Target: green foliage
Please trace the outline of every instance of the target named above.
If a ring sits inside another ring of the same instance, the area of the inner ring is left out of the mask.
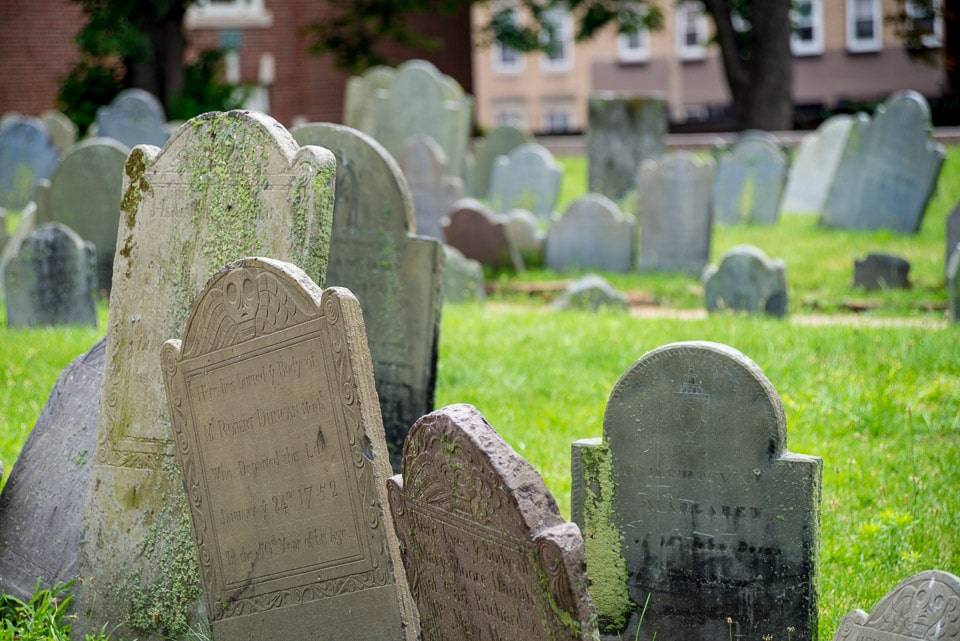
[[[7,593],[0,594],[0,641],[69,641],[73,616],[68,614],[71,597],[70,591],[75,582],[59,584],[49,589],[41,589],[39,578],[32,597],[27,603]],[[85,641],[108,641],[110,637],[102,632],[95,635],[86,634]]]
[[[122,88],[122,77],[118,67],[100,63],[88,57],[84,57],[75,64],[62,80],[58,94],[58,107],[76,123],[81,133],[85,132],[95,120],[97,110],[100,106],[108,104]]]
[[[203,113],[214,111],[227,111],[241,107],[249,93],[248,89],[239,88],[221,81],[223,68],[223,52],[215,49],[205,49],[200,52],[198,60],[185,68],[184,91],[173,97],[167,108],[167,115],[170,120],[187,120]]]

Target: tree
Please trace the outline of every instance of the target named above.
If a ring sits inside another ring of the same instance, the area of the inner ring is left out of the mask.
[[[913,58],[935,65],[942,61],[945,73],[943,90],[946,97],[954,99],[960,98],[960,8],[953,2],[946,2],[942,0],[897,0],[896,6],[893,12],[886,16],[886,20],[893,24],[897,36],[901,38],[908,54]],[[938,17],[942,25],[942,33],[938,33],[937,24]]]
[[[791,128],[793,116],[790,0],[693,0],[701,3],[716,25],[716,36],[733,102],[734,124],[737,129],[753,128],[775,130]],[[423,45],[431,43],[410,27],[406,18],[412,15],[455,10],[469,4],[490,2],[483,0],[323,0],[334,12],[334,17],[307,30],[313,53],[331,53],[338,68],[358,74],[370,66],[387,62],[382,47],[385,42]],[[616,24],[621,32],[632,32],[640,28],[658,29],[662,26],[663,16],[657,0],[515,0],[514,6],[527,12],[533,20],[518,23],[510,9],[496,10],[485,32],[490,38],[522,51],[548,48],[553,25],[549,19],[549,10],[560,5],[569,9],[577,21],[577,40],[589,39],[609,25]]]

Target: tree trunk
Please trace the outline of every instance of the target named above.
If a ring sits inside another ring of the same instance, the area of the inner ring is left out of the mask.
[[[943,35],[942,42],[944,71],[945,75],[944,86],[944,95],[952,97],[960,97],[960,9],[953,2],[944,2],[942,6],[943,16]]]
[[[127,77],[129,86],[143,89],[155,95],[169,112],[172,97],[183,93],[185,77],[185,54],[187,43],[182,27],[185,11],[178,5],[159,18],[145,20],[140,29],[148,36],[152,51],[145,59],[127,61],[128,72]]]

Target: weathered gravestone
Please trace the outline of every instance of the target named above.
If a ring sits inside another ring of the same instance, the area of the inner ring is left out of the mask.
[[[539,474],[500,437],[472,405],[453,405],[424,416],[414,427],[404,448],[403,473],[388,480],[390,507],[395,520],[412,593],[418,605],[423,641],[499,641],[527,639],[590,640],[595,632],[595,613],[588,593],[583,541],[576,526],[563,520],[555,502]]]
[[[711,265],[706,268],[702,277],[705,289],[705,301],[708,311],[739,311],[784,317],[787,312],[788,298],[786,284],[785,265],[782,259],[770,259],[758,248],[747,245],[741,245],[730,249],[721,259],[719,266]]]
[[[817,214],[822,210],[825,199],[833,180],[853,122],[852,115],[841,114],[832,117],[821,124],[814,133],[808,134],[802,139],[788,173],[786,185],[780,205],[780,213],[809,214]]]
[[[605,279],[598,275],[590,274],[571,283],[557,299],[550,306],[555,310],[567,310],[572,309],[596,312],[602,309],[612,309],[625,311],[629,308],[626,295],[614,289]]]
[[[359,639],[416,640],[416,622],[387,501],[385,480],[390,471],[360,304],[346,288],[321,290],[306,273],[290,263],[250,257],[232,264],[211,278],[195,303],[181,340],[170,340],[163,346],[161,358],[174,439],[184,483],[190,497],[190,516],[213,638],[217,641],[244,639],[330,640]]]
[[[37,207],[35,202],[31,201],[22,211],[19,220],[13,233],[8,236],[6,243],[0,244],[0,271],[2,271],[2,266],[11,260],[18,250],[23,241],[36,229],[37,223]],[[0,207],[0,212],[5,211]]]
[[[951,256],[960,242],[960,203],[959,201],[947,218],[946,227],[946,233],[945,266],[948,264]]]
[[[960,639],[960,578],[950,573],[937,570],[928,570],[914,575],[898,585],[880,600],[869,615],[860,609],[850,612],[842,618],[832,641],[912,641],[955,640]]]
[[[955,322],[960,322],[960,244],[958,244],[953,251],[947,264],[947,279],[948,301],[951,320]]]
[[[507,125],[498,125],[491,130],[483,137],[474,140],[472,156],[468,160],[467,185],[467,195],[477,198],[485,198],[489,193],[490,179],[494,164],[499,156],[508,154],[516,148],[526,143],[533,142],[533,138],[525,132],[513,126]]]
[[[667,110],[665,96],[661,94],[635,95],[602,92],[591,95],[588,100],[587,152],[588,158],[588,190],[616,200],[623,198],[628,192],[636,189],[636,171],[645,161],[655,159],[664,154],[667,129]]]
[[[728,152],[722,154],[718,160],[712,196],[715,223],[723,225],[733,225],[742,223],[767,225],[776,223],[779,212],[779,204],[784,186],[788,164],[788,156],[767,136],[746,132],[741,135]]]
[[[524,209],[516,209],[508,212],[503,215],[512,244],[516,249],[525,267],[542,265],[544,258],[544,249],[546,234],[541,228],[540,222],[532,212]]]
[[[878,107],[872,120],[861,114],[855,119],[821,214],[820,225],[831,228],[861,230],[885,229],[901,233],[914,233],[919,230],[928,201],[933,195],[945,156],[943,147],[932,142],[929,106],[921,95],[911,90],[894,94]]]
[[[375,124],[372,106],[376,93],[381,90],[388,90],[395,78],[397,72],[394,68],[383,65],[377,65],[370,68],[361,75],[350,77],[347,81],[344,94],[344,125],[369,133],[373,131]]]
[[[50,135],[53,142],[61,153],[65,153],[76,143],[78,135],[78,126],[67,116],[58,110],[52,109],[43,112],[39,118]]]
[[[872,253],[862,260],[855,260],[854,268],[854,287],[863,287],[869,291],[881,289],[905,289],[910,287],[909,278],[910,262],[900,257],[888,254]]]
[[[482,265],[496,269],[506,268],[522,271],[524,267],[519,253],[513,244],[504,217],[495,214],[481,202],[470,198],[465,198],[454,203],[451,210],[441,223],[445,242],[459,250],[466,257],[477,261]]]
[[[441,220],[449,210],[452,204],[464,196],[463,178],[449,175],[447,167],[448,163],[442,148],[430,137],[418,136],[407,140],[401,149],[396,159],[408,183],[414,207],[416,223],[416,234],[442,240]]]
[[[0,496],[0,589],[27,602],[33,596],[39,578],[44,589],[73,580],[79,575],[78,552],[82,511],[91,472],[96,439],[99,397],[103,377],[105,340],[101,339],[86,353],[79,356],[62,371],[13,468]]]
[[[53,173],[48,184],[42,184],[37,187],[38,215],[41,220],[63,223],[75,231],[84,239],[93,243],[96,250],[96,271],[98,287],[109,292],[113,273],[113,265],[120,214],[120,205],[125,162],[130,149],[110,138],[93,138],[81,142],[68,151]]]
[[[37,118],[21,118],[14,120],[0,130],[0,207],[17,211],[22,210],[34,197],[35,186],[40,180],[49,178],[57,164],[60,153],[43,124]]]
[[[548,228],[545,251],[545,263],[548,268],[557,271],[592,269],[625,273],[633,269],[634,241],[635,233],[633,220],[623,215],[617,205],[607,197],[600,194],[591,193],[579,198],[568,206],[561,216],[553,219]]]
[[[131,148],[136,145],[141,144],[161,146],[167,141],[169,134],[164,126],[165,120],[164,110],[158,99],[148,92],[141,89],[124,89],[109,104],[99,109],[95,120],[97,136],[112,138]]]
[[[641,168],[639,178],[639,193],[643,195],[638,204],[640,228],[640,246],[637,266],[639,271],[679,271],[698,276],[709,261],[713,225],[710,202],[715,164],[711,158],[700,159],[687,152],[669,152],[660,159],[646,161]]]
[[[445,263],[442,292],[443,303],[462,302],[473,300],[481,300],[485,299],[484,276],[482,265],[478,261],[466,258],[459,250],[444,243]]]
[[[200,586],[180,476],[176,469],[158,354],[164,339],[180,336],[192,304],[208,278],[226,263],[246,255],[263,255],[296,263],[320,284],[325,278],[332,219],[336,160],[329,151],[311,146],[301,148],[280,124],[262,113],[237,111],[201,115],[178,129],[162,150],[147,145],[134,148],[126,164],[106,349],[106,368],[101,398],[97,448],[84,514],[80,558],[81,575],[97,579],[81,585],[79,608],[88,613],[74,624],[74,634],[108,625],[118,637],[146,639],[184,635],[188,626],[199,623]]]
[[[706,342],[673,343],[646,353],[623,374],[610,395],[603,420],[603,441],[581,441],[574,445],[573,513],[585,535],[588,563],[593,575],[593,554],[612,559],[620,538],[629,596],[638,608],[648,604],[638,637],[703,641],[732,638],[756,641],[770,637],[809,641],[817,637],[817,583],[822,459],[787,452],[784,410],[775,389],[754,362],[729,346]],[[635,611],[624,638],[634,638],[640,611]]]
[[[433,410],[440,317],[442,308],[441,287],[444,259],[441,243],[435,239],[414,236],[415,216],[408,186],[397,163],[383,147],[369,136],[350,128],[333,124],[313,123],[296,129],[294,136],[303,144],[315,144],[331,149],[338,161],[336,198],[327,283],[349,288],[362,303],[384,426],[394,470],[399,468],[403,442],[409,429],[419,417]]]
[[[31,327],[53,325],[97,325],[95,253],[94,245],[80,238],[73,230],[59,223],[48,223],[38,228],[20,243],[17,253],[2,266],[8,327]]]
[[[560,185],[564,169],[547,149],[536,143],[528,143],[514,149],[506,156],[501,156],[496,160],[491,178],[488,200],[496,213],[503,213],[516,209],[526,209],[536,215],[541,221],[550,222],[559,193]]]

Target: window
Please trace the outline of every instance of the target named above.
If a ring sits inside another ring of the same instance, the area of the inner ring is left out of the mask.
[[[253,28],[264,28],[271,27],[273,23],[273,14],[266,9],[264,4],[265,0],[198,0],[188,8],[186,16],[186,26],[191,29]]]
[[[859,52],[880,51],[882,44],[882,33],[880,0],[846,0],[846,34],[847,50],[853,52]]]
[[[542,68],[546,71],[567,71],[571,69],[573,61],[573,19],[569,12],[562,9],[551,9],[544,13],[544,27],[543,34],[545,47]]]
[[[541,123],[541,129],[543,133],[550,134],[560,134],[569,132],[574,130],[575,124],[575,114],[572,105],[566,104],[549,104],[544,107]]]
[[[618,52],[619,60],[623,62],[638,62],[647,61],[650,56],[650,39],[648,30],[641,27],[632,33],[621,33],[618,37]]]
[[[524,67],[524,55],[518,50],[500,43],[496,42],[492,48],[493,60],[493,72],[499,74],[517,74],[523,71]],[[510,14],[511,18],[515,23],[517,20],[517,16],[515,11],[511,9]]]
[[[905,7],[907,22],[905,26],[908,31],[916,30],[922,32],[921,43],[923,47],[932,48],[940,47],[942,43],[942,23],[941,0],[931,0],[930,4],[911,0],[906,0]]]
[[[702,5],[698,2],[681,2],[676,9],[676,39],[678,56],[683,60],[692,60],[704,58],[706,54],[707,28],[707,19],[703,12]]]
[[[498,126],[503,125],[513,126],[524,131],[528,130],[528,125],[525,104],[521,101],[510,100],[496,102],[493,106],[493,118],[494,124]]]
[[[791,15],[793,26],[791,38],[791,52],[796,56],[815,55],[823,53],[824,48],[823,41],[823,24],[821,0],[794,0]]]

